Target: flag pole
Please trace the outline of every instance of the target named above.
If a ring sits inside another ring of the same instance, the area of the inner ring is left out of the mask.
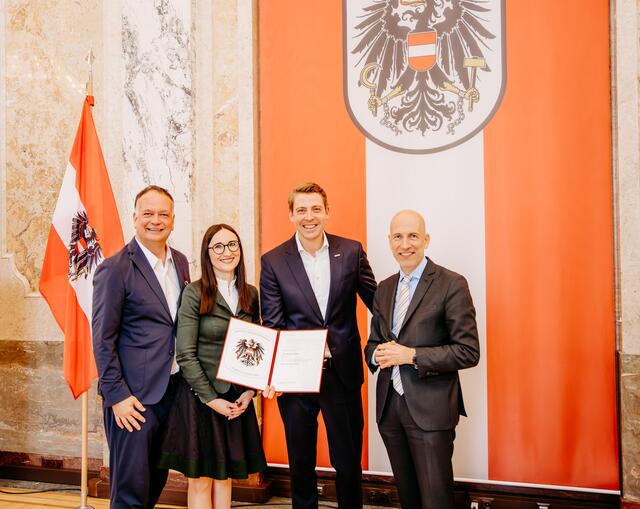
[[[81,395],[82,401],[81,450],[81,482],[80,505],[76,509],[95,509],[87,503],[88,495],[88,390]],[[96,60],[91,47],[86,58],[89,68],[89,78],[86,85],[86,96],[93,96],[93,61]]]
[[[87,505],[88,489],[88,391],[85,391],[82,395],[82,447],[81,451],[82,456],[81,461],[81,499],[79,509],[93,509],[92,506]]]

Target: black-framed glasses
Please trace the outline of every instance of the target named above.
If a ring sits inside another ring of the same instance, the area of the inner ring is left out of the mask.
[[[221,243],[217,243],[212,246],[209,246],[208,249],[213,251],[215,254],[220,255],[224,253],[225,247],[231,252],[237,252],[240,247],[240,242],[235,240],[229,242],[225,244]]]

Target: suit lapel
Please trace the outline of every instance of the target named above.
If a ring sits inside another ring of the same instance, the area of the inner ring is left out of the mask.
[[[294,236],[292,237],[287,245],[286,260],[289,267],[295,280],[302,292],[310,307],[320,322],[322,323],[323,321],[322,315],[309,280],[300,255],[298,251]]]
[[[170,319],[171,319],[171,314],[164,294],[156,276],[147,259],[134,238],[128,245],[128,249],[130,258],[142,275],[153,292],[161,303]]]
[[[388,286],[388,289],[383,296],[382,309],[387,310],[387,322],[389,330],[390,337],[393,337],[393,318],[395,303],[395,296],[397,292],[397,288],[399,280],[399,273],[398,273],[394,275],[393,274],[391,282]]]
[[[182,262],[178,255],[176,255],[177,251],[171,248],[172,256],[176,270],[178,278],[179,288],[181,292],[190,281],[188,266],[183,263]]]
[[[339,242],[335,237],[327,235],[329,246],[330,276],[330,284],[326,315],[326,321],[328,321],[335,302],[341,288],[343,268],[343,255],[340,248]]]
[[[405,326],[408,322],[427,292],[436,276],[436,265],[430,260],[429,260],[419,281],[410,303],[401,328],[398,335],[400,335]]]

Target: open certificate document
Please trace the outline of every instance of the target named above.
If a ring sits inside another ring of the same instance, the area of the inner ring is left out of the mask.
[[[263,390],[271,384],[278,392],[319,392],[327,333],[327,330],[295,331],[278,331],[255,324],[232,318],[229,325],[216,378],[258,390]]]
[[[316,393],[320,391],[320,387],[327,334],[327,330],[291,330],[280,331],[270,384],[278,392],[311,392]]]

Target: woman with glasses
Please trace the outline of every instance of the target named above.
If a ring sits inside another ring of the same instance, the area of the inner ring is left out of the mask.
[[[225,224],[215,224],[207,230],[202,241],[201,254],[202,278],[185,287],[179,309],[176,343],[177,361],[182,375],[167,422],[159,466],[180,471],[188,478],[188,508],[193,509],[211,508],[220,509],[231,507],[232,478],[247,478],[249,474],[266,470],[266,463],[252,400],[256,391],[215,379],[230,318],[235,317],[247,321],[259,323],[259,304],[257,288],[247,284],[241,243],[235,229]]]

